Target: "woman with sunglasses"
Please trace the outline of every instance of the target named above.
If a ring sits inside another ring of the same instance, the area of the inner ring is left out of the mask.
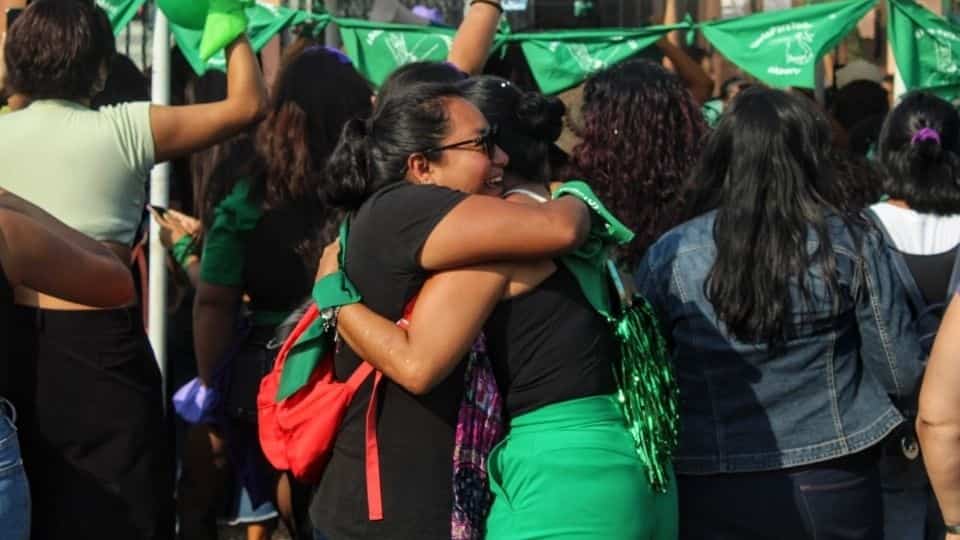
[[[584,203],[567,197],[545,205],[529,206],[512,204],[495,197],[470,195],[490,190],[498,191],[507,157],[494,143],[491,130],[483,115],[452,86],[424,85],[382,98],[370,119],[349,121],[328,164],[328,199],[352,213],[346,247],[345,270],[369,307],[387,319],[396,321],[431,272],[492,260],[508,258],[544,259],[572,250],[584,239],[590,220]],[[414,394],[392,381],[383,381],[375,421],[378,440],[383,519],[371,519],[365,487],[365,419],[372,383],[365,383],[353,398],[343,420],[329,461],[309,511],[319,538],[348,539],[447,539],[451,538],[453,444],[463,390],[464,370],[455,369],[429,392]],[[335,376],[346,381],[363,358],[346,345],[335,354]],[[457,293],[462,296],[474,296],[475,290],[468,288]]]
[[[567,266],[548,260],[467,266],[434,274],[420,291],[406,331],[399,328],[367,301],[340,308],[338,330],[346,345],[384,373],[390,380],[416,395],[428,395],[458,376],[462,357],[483,327],[511,431],[488,459],[493,501],[485,537],[518,539],[567,536],[590,538],[673,539],[677,533],[676,495],[670,480],[662,494],[652,486],[613,395],[616,391],[613,366],[620,358],[617,340],[578,284],[578,275]],[[562,128],[563,105],[537,94],[523,94],[506,80],[490,77],[463,83],[466,95],[488,118],[502,122],[504,136],[499,141],[518,158],[507,163],[503,182],[515,190],[516,206],[536,208],[550,195],[547,184],[555,173],[550,165],[551,148]],[[320,274],[337,271],[335,250],[325,252]],[[353,279],[351,253],[347,249],[346,272]]]

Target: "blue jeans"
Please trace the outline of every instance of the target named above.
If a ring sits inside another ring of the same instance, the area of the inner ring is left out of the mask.
[[[5,539],[16,540],[28,540],[30,533],[30,494],[21,458],[19,445],[14,424],[15,412],[12,405],[4,399],[0,398],[0,529]]]
[[[839,540],[882,539],[884,522],[880,479],[876,453],[868,452],[800,468],[765,472],[700,476],[678,475],[681,539],[738,540],[809,540]]]

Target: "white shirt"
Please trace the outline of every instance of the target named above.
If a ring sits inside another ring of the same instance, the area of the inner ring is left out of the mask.
[[[960,215],[946,216],[919,213],[914,210],[883,202],[872,205],[871,210],[875,212],[885,226],[899,251],[912,255],[932,255],[944,253],[960,244]]]

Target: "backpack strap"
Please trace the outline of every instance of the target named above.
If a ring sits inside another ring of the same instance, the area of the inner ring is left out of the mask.
[[[909,296],[911,302],[918,313],[924,312],[928,306],[902,254],[897,248],[888,230],[878,215],[872,209],[868,208],[866,212],[867,217],[874,223],[881,233],[892,257],[894,267]],[[958,272],[956,262],[953,270],[955,274]]]
[[[383,520],[383,512],[381,478],[380,471],[379,448],[376,426],[376,418],[380,385],[382,380],[382,374],[379,370],[375,373],[370,401],[366,413],[365,438],[365,465],[369,520],[374,521]]]
[[[371,373],[375,374],[365,418],[365,469],[368,510],[368,517],[370,521],[378,521],[383,519],[382,487],[377,429],[377,416],[382,378],[382,373],[364,360],[354,372],[346,383],[354,391],[368,378]],[[409,324],[409,319],[418,297],[414,296],[405,307],[403,317],[395,324],[405,330]]]

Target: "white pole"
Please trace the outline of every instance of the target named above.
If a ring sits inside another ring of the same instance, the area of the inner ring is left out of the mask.
[[[159,228],[151,218],[150,224],[149,259],[148,330],[149,336],[162,376],[165,397],[167,384],[166,341],[166,305],[167,289],[166,250],[160,241]],[[152,103],[160,105],[170,105],[170,59],[169,30],[167,19],[160,9],[154,8],[154,20],[152,76]],[[170,162],[155,165],[151,173],[150,194],[150,203],[156,206],[167,207],[169,203],[169,188]]]

